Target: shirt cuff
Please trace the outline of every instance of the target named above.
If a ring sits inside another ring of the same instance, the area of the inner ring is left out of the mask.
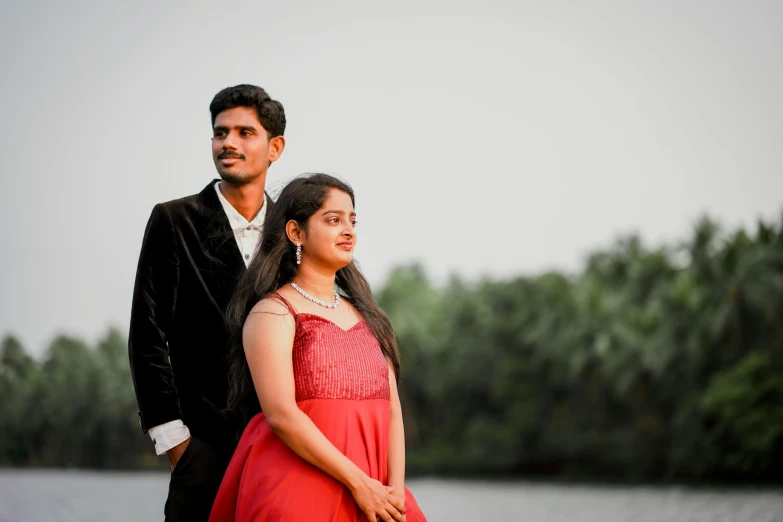
[[[162,455],[172,448],[185,441],[190,437],[190,431],[180,418],[149,429],[148,432],[154,444],[157,455]]]

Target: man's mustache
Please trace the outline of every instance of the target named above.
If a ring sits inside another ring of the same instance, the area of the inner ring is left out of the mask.
[[[237,153],[229,151],[222,151],[217,157],[218,160],[227,159],[237,159],[244,160],[245,156],[242,154]]]

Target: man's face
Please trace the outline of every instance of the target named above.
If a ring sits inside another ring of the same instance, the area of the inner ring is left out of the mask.
[[[247,107],[237,107],[220,112],[216,117],[213,129],[212,146],[213,159],[221,179],[233,184],[244,185],[265,174],[271,161],[275,159],[280,154],[273,154],[275,158],[270,158],[270,145],[266,131],[260,123],[254,109]]]

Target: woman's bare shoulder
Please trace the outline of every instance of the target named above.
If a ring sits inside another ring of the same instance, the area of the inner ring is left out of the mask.
[[[261,314],[266,315],[275,315],[282,316],[291,315],[289,308],[280,298],[274,295],[269,295],[256,303],[248,314],[248,319],[255,315]]]

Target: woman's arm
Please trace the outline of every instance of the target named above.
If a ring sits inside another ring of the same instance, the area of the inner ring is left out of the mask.
[[[299,456],[339,481],[349,488],[359,506],[371,520],[403,520],[404,505],[397,506],[398,502],[389,494],[386,487],[368,476],[329,441],[307,415],[296,405],[292,353],[295,330],[295,319],[282,304],[272,299],[265,299],[256,305],[246,321],[243,331],[243,345],[256,391],[267,422],[272,430]]]
[[[390,398],[391,402],[388,447],[388,459],[387,463],[388,471],[388,485],[394,487],[393,495],[399,499],[404,503],[405,459],[405,438],[402,411],[396,381],[394,370],[390,361],[389,363]]]

